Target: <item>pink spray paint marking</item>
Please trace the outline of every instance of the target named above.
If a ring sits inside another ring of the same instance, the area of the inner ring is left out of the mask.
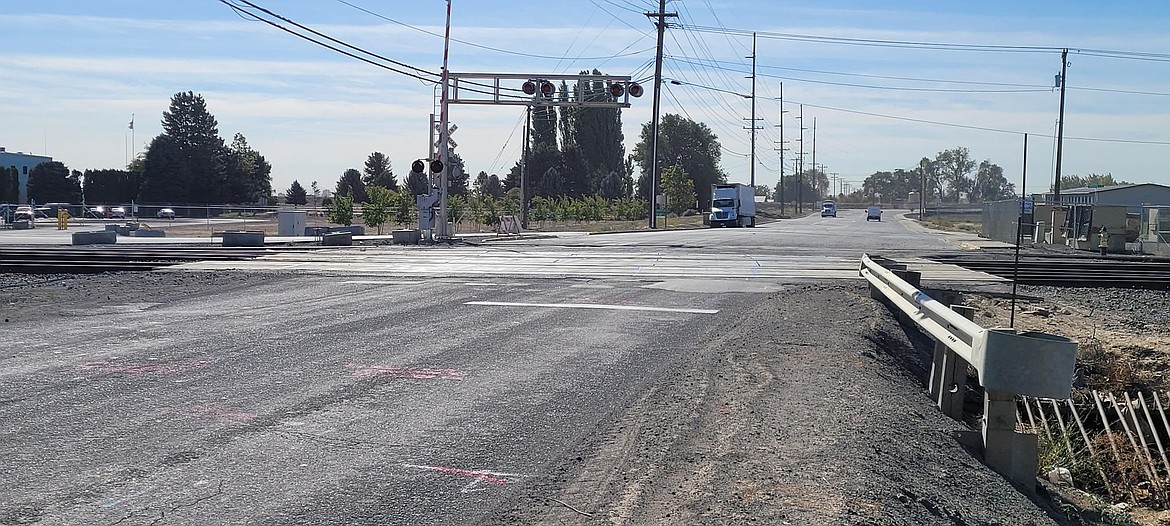
[[[506,484],[505,479],[494,477],[488,474],[480,472],[464,470],[450,467],[430,467],[431,470],[447,473],[459,476],[472,478],[491,483],[497,485],[502,486]]]
[[[182,364],[124,362],[102,361],[88,362],[81,366],[83,370],[105,373],[121,373],[135,375],[145,375],[149,374],[160,375],[170,375],[183,373],[208,367],[212,362],[205,360]]]
[[[370,378],[377,377],[422,380],[440,379],[445,380],[462,381],[468,376],[465,372],[452,369],[414,368],[395,367],[378,365],[370,365],[366,366],[354,364],[350,364],[346,367],[353,371],[353,376],[359,378]]]
[[[466,470],[457,468],[438,466],[432,466],[409,464],[404,464],[405,467],[449,474],[470,479],[472,480],[461,489],[461,493],[467,493],[487,490],[478,484],[485,482],[497,486],[504,486],[508,482],[507,478],[521,478],[522,475],[511,473],[506,473],[481,470]]]

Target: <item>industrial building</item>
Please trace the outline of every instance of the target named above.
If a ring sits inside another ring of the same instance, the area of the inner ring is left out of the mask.
[[[1143,183],[1067,189],[1060,192],[1060,205],[1054,204],[1053,193],[1034,194],[1028,202],[1022,203],[1017,199],[983,204],[982,236],[1007,242],[1015,242],[1017,223],[1022,227],[1020,233],[1026,242],[1063,245],[1082,250],[1095,251],[1104,246],[1109,253],[1136,252],[1160,254],[1170,254],[1170,186],[1152,183]],[[1101,236],[1102,228],[1108,234],[1103,241]]]
[[[51,157],[40,155],[36,155],[28,153],[7,151],[5,147],[0,146],[0,167],[15,167],[18,172],[18,203],[28,203],[27,188],[29,173],[36,166],[42,163],[53,161]]]
[[[1061,190],[1060,197],[1060,205],[1119,205],[1127,207],[1129,213],[1139,213],[1144,206],[1170,205],[1170,186],[1152,183],[1142,183],[1140,184],[1123,184],[1107,186],[1073,188]],[[1034,201],[1038,204],[1055,204],[1054,195],[1050,192],[1040,194],[1034,194]]]

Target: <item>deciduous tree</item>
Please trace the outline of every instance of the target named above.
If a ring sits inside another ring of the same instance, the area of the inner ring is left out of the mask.
[[[668,114],[662,117],[659,129],[658,149],[659,167],[679,165],[692,180],[701,207],[709,204],[712,184],[726,182],[727,176],[719,166],[721,151],[717,136],[705,124],[696,122],[674,114]],[[638,196],[649,199],[649,175],[651,168],[650,150],[651,134],[651,127],[649,122],[643,126],[640,140],[631,156],[640,168],[642,173],[638,183]]]
[[[689,208],[695,206],[696,196],[694,181],[685,171],[681,165],[674,165],[662,171],[662,192],[667,198],[667,210],[676,214],[681,214]]]

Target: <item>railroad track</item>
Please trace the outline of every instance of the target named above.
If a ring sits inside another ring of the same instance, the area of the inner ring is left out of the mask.
[[[1020,257],[1018,276],[1018,284],[1066,287],[1101,287],[1170,290],[1170,259],[1104,259],[1079,256],[1029,255]],[[953,264],[972,270],[984,272],[1009,279],[1016,275],[1014,259],[1010,257],[976,257],[960,255],[932,256],[935,261]]]
[[[242,260],[255,258],[273,252],[272,248],[190,247],[172,246],[90,246],[82,247],[62,246],[39,247],[33,246],[0,248],[0,272],[34,274],[92,273],[120,271],[144,271],[193,261],[212,260]]]

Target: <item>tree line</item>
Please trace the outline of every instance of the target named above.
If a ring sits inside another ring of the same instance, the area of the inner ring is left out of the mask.
[[[866,178],[859,189],[847,194],[841,194],[837,197],[843,201],[865,202],[880,199],[891,201],[906,199],[911,192],[924,192],[926,202],[937,201],[955,203],[965,200],[973,203],[1006,199],[1016,196],[1016,187],[1004,177],[1003,168],[988,160],[977,162],[971,158],[969,151],[966,147],[956,147],[939,152],[934,158],[923,157],[915,167],[876,172]]]

